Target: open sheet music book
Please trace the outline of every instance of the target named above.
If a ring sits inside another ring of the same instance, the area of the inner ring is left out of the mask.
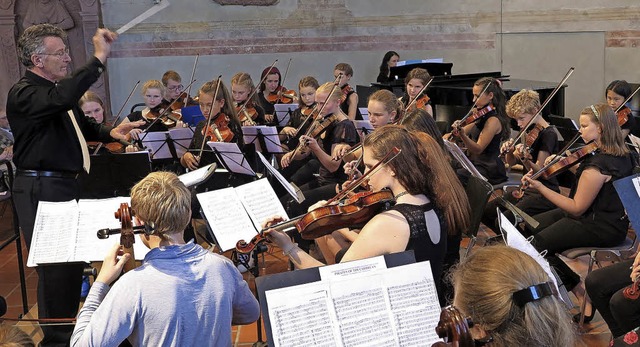
[[[279,138],[277,128],[273,126],[258,125],[254,126],[244,126],[242,127],[244,142],[245,144],[254,143],[256,146],[256,151],[266,153],[284,153],[284,150]],[[267,148],[262,148],[263,146],[260,140],[261,136],[264,140],[264,144]]]
[[[292,113],[298,108],[298,104],[274,104],[275,114],[277,121],[278,127],[282,127],[287,126],[290,120]]]
[[[97,230],[107,228],[120,228],[121,224],[114,216],[114,212],[120,207],[120,203],[131,201],[129,197],[118,197],[116,198],[59,202],[51,202],[39,201],[27,266],[32,267],[41,264],[77,262],[102,261],[114,243],[119,243],[120,235],[113,235],[107,239],[98,239]],[[139,260],[144,258],[149,250],[136,235],[134,246],[135,258]]]
[[[266,296],[274,346],[429,346],[440,340],[435,332],[441,310],[437,296],[435,284],[428,261],[400,266],[387,269],[371,259],[322,267],[333,276],[323,276],[321,281],[266,291]],[[330,271],[335,266],[340,267],[339,271]]]
[[[198,194],[197,195],[205,217],[220,249],[224,251],[234,248],[238,240],[250,241],[261,229],[261,223],[270,216],[278,215],[287,220],[287,214],[268,181],[265,178],[239,186],[221,189]]]
[[[251,167],[239,147],[237,143],[227,142],[214,142],[210,141],[206,143],[213,151],[222,165],[230,172],[252,176],[256,176],[255,172]]]
[[[260,152],[257,152],[257,154],[264,166],[282,185],[287,191],[298,203],[302,203],[305,199],[305,198],[301,190],[292,182],[288,182],[280,172],[276,170]]]

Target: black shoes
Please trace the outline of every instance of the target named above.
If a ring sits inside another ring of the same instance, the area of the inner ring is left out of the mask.
[[[595,309],[593,308],[592,307],[590,315],[585,315],[584,318],[583,323],[586,324],[590,323],[593,319],[595,314]],[[576,313],[578,314],[573,315],[572,319],[575,323],[579,323],[580,321],[580,313]]]

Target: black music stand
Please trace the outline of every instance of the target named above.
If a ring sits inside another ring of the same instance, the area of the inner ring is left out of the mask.
[[[89,174],[84,173],[79,176],[80,192],[80,199],[97,199],[121,196],[128,196],[132,186],[151,172],[151,164],[148,151],[141,151],[141,152],[114,154],[94,155],[90,156],[91,164],[91,169]]]
[[[0,242],[0,251],[15,241],[19,274],[21,291],[23,313],[27,314],[29,310],[26,286],[26,279],[24,267],[20,230],[18,216],[13,197],[12,192],[14,176],[12,162],[5,160],[0,161],[0,165],[5,165],[7,169],[8,181],[8,186],[9,190],[4,195],[0,196],[0,202],[8,200],[11,206],[13,234],[6,240]]]
[[[269,290],[298,285],[308,283],[320,281],[320,274],[318,268],[311,268],[309,269],[298,270],[265,276],[256,278],[256,286],[258,293],[258,298],[262,312],[264,316],[264,323],[267,336],[267,341],[273,341],[270,319],[268,313],[268,305],[265,292]],[[415,263],[415,253],[411,250],[409,251],[383,255],[388,268]],[[258,339],[262,338],[259,334]]]

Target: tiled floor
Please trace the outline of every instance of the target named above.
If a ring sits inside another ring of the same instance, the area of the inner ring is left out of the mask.
[[[8,306],[8,311],[4,318],[16,318],[22,313],[16,249],[14,244],[0,251],[0,295],[6,298]],[[582,342],[587,346],[607,346],[610,336],[606,325],[598,314],[592,323],[586,326],[587,332],[582,335]],[[271,248],[259,262],[261,275],[287,271],[288,263],[278,248]],[[256,323],[245,326],[237,326],[232,328],[234,346],[251,346],[258,341]],[[31,311],[27,317],[36,316],[36,296],[37,274],[32,268],[26,268],[28,298]],[[42,337],[38,327],[28,323],[20,323],[20,327],[29,333],[37,341]],[[572,266],[582,273],[586,272],[586,260],[573,262]],[[4,215],[0,220],[0,230],[10,225],[10,216]],[[255,289],[253,277],[245,273],[245,278],[251,287]],[[26,264],[26,249],[23,244],[25,262]],[[262,341],[266,340],[266,336],[263,331]]]

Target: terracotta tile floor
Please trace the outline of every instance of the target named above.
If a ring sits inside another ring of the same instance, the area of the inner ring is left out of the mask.
[[[16,249],[14,243],[0,251],[0,295],[7,299],[8,311],[5,318],[16,318],[22,313]],[[586,326],[587,330],[582,336],[582,342],[587,346],[607,346],[610,336],[609,331],[598,314],[592,323]],[[274,248],[269,250],[259,264],[261,275],[286,271],[288,264],[279,249]],[[251,346],[258,341],[256,323],[245,326],[232,327],[234,346]],[[26,268],[27,288],[30,310],[28,317],[36,314],[36,290],[37,274],[32,268]],[[41,338],[41,333],[37,326],[26,323],[20,323],[19,326],[33,337],[36,342]],[[11,218],[5,214],[0,218],[0,231],[11,228]],[[586,259],[571,263],[582,274],[586,273]],[[254,290],[253,276],[245,273],[245,278]],[[26,250],[23,244],[25,262],[27,257]],[[267,339],[263,331],[263,341]]]

